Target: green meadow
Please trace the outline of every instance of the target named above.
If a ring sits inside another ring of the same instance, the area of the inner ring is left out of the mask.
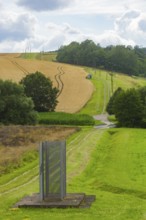
[[[98,219],[111,220],[116,219],[120,220],[127,219],[134,220],[145,219],[146,211],[146,189],[145,185],[146,179],[146,167],[145,163],[146,157],[146,130],[142,129],[116,129],[118,128],[103,130],[96,129],[89,127],[91,128],[84,128],[79,132],[75,134],[67,140],[67,192],[83,192],[96,195],[96,201],[92,204],[91,208],[83,209],[38,209],[12,208],[12,205],[24,196],[29,195],[39,190],[38,179],[38,165],[35,161],[31,164],[27,164],[27,171],[22,168],[22,172],[18,174],[17,171],[15,177],[8,181],[6,176],[2,176],[3,182],[0,188],[1,195],[0,204],[0,219],[30,219],[34,220],[45,219]]]
[[[120,87],[124,89],[132,88],[133,87],[146,86],[146,81],[144,78],[129,76],[122,74],[112,72],[113,76],[113,83],[111,83],[111,72],[106,71],[102,70],[89,68],[85,68],[85,69],[87,72],[92,74],[92,78],[91,80],[94,86],[94,92],[91,99],[84,107],[80,112],[82,114],[96,115],[97,114],[105,113],[107,104],[111,95],[112,95],[112,90],[113,92],[119,87]]]
[[[83,192],[89,194],[96,195],[96,200],[90,208],[78,209],[71,208],[65,209],[57,209],[13,208],[13,205],[26,195],[30,195],[39,191],[39,160],[37,155],[32,162],[27,159],[23,167],[18,168],[11,173],[0,176],[0,220],[45,220],[49,219],[53,220],[57,219],[88,220],[146,220],[146,129],[121,128],[99,129],[92,126],[83,126],[79,131],[68,137],[67,142],[67,193]],[[95,90],[90,101],[86,105],[78,114],[98,115],[105,112],[106,105],[112,92],[112,86],[114,90],[120,86],[125,89],[132,87],[136,87],[146,85],[146,80],[141,78],[129,77],[125,75],[114,73],[113,80],[113,86],[111,83],[111,77],[108,72],[101,70],[87,69],[87,72],[91,72],[93,76],[91,80],[95,86]]]

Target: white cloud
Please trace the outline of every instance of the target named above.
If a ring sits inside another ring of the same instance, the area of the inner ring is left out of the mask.
[[[131,10],[126,12],[120,17],[116,20],[115,25],[115,29],[117,33],[120,36],[126,39],[128,38],[133,40],[137,44],[141,45],[144,44],[145,46],[146,30],[146,15],[143,13],[139,11],[135,10]]]
[[[74,35],[78,34],[82,34],[81,33],[78,29],[71,27],[71,25],[70,25],[66,23],[65,23],[63,28],[64,30],[63,31],[68,34]]]
[[[141,45],[146,46],[146,16],[144,12],[146,5],[146,1],[142,0],[89,0],[42,0],[44,1],[36,0],[16,0],[12,1],[8,0],[4,1],[0,0],[0,52],[5,51],[21,52],[25,50],[31,48],[32,51],[49,50],[55,50],[62,45],[68,44],[72,41],[76,41],[80,42],[87,39],[93,40],[97,43],[99,43],[103,46],[112,45],[110,44]]]
[[[146,16],[145,16],[139,21],[138,25],[140,30],[144,32],[145,34],[146,32]]]
[[[134,46],[135,44],[136,43],[132,40],[121,37],[116,31],[106,31],[102,34],[98,35],[94,34],[87,34],[80,31],[79,30],[72,27],[68,24],[66,23],[61,26],[51,23],[48,24],[49,32],[52,37],[50,38],[47,39],[43,46],[44,50],[49,50],[50,47],[52,51],[53,50],[57,49],[62,45],[66,45],[73,41],[81,42],[87,39],[93,40],[95,43],[99,43],[102,45],[100,46],[115,45],[119,44],[122,45],[130,45]],[[51,33],[54,33],[53,37],[51,34]]]
[[[45,51],[49,51],[49,50],[51,51],[59,49],[62,44],[63,46],[64,41],[65,43],[66,37],[64,34],[60,33],[57,34],[53,36],[53,37],[48,40],[46,38],[46,42],[45,40],[44,42],[41,46],[40,51],[42,50]]]
[[[135,44],[135,42],[133,40],[124,38],[122,37],[114,31],[106,31],[105,33],[100,35],[101,36],[98,36],[96,41],[102,45],[102,46],[115,45],[129,45],[134,46]]]
[[[121,34],[125,34],[125,30],[127,32],[129,28],[130,25],[132,25],[133,20],[135,24],[135,19],[136,21],[139,16],[140,16],[140,12],[135,10],[131,10],[133,11],[128,11],[123,14],[123,15],[116,19],[115,24],[115,30]]]
[[[32,36],[34,31],[35,23],[36,21],[34,17],[28,14],[24,14],[18,15],[14,14],[8,15],[8,14],[4,16],[0,19],[0,41],[10,40],[19,41],[23,40]]]
[[[47,25],[47,29],[45,33],[45,39],[43,40],[43,44],[41,46],[45,51],[50,50],[55,50],[59,48],[62,45],[70,43],[71,41],[78,40],[80,37],[81,36],[81,32],[77,29],[73,27],[67,23],[62,24],[61,26],[54,23],[49,22]]]

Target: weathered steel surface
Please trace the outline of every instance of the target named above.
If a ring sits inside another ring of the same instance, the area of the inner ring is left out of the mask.
[[[43,200],[47,200],[49,198],[58,198],[63,199],[66,195],[66,142],[64,141],[55,141],[53,142],[42,142],[40,146],[40,198],[43,202]]]

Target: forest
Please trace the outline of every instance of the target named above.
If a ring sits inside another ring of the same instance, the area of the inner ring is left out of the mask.
[[[59,50],[58,49],[57,61],[60,62],[72,64],[77,65],[85,66],[102,69],[115,72],[124,73],[130,76],[133,76],[131,75],[146,77],[146,48],[143,48],[138,46],[132,47],[133,46],[118,45],[114,46],[112,45],[105,47],[101,47],[100,44],[96,44],[91,40],[86,40],[80,43],[76,42],[72,42],[68,45],[64,46],[61,46]]]

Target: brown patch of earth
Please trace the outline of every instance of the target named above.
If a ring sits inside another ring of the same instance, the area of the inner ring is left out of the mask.
[[[37,150],[38,152],[40,142],[45,141],[65,140],[65,139],[78,130],[79,129],[75,127],[43,126],[0,126],[0,156],[1,154],[0,161],[0,174],[2,174],[8,172],[14,167],[18,167],[23,161],[23,159],[25,160],[27,156],[27,153],[29,153],[30,160],[32,160],[36,158],[38,154]]]

